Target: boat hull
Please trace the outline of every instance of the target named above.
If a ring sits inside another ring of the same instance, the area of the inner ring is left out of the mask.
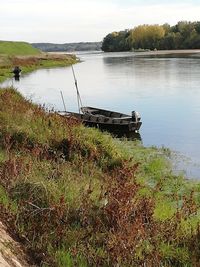
[[[134,121],[132,117],[127,115],[123,114],[123,116],[115,118],[116,117],[106,117],[102,115],[95,115],[87,113],[88,114],[82,114],[70,112],[61,112],[58,114],[69,117],[74,117],[80,121],[85,125],[91,127],[100,128],[98,129],[104,130],[115,133],[125,132],[123,133],[130,132],[137,132],[140,128],[143,122],[139,121]]]
[[[142,122],[135,123],[133,122],[126,124],[112,124],[98,123],[86,121],[83,120],[83,122],[86,126],[98,128],[102,130],[111,132],[116,133],[125,132],[123,133],[134,132],[140,131],[139,130],[141,126]]]

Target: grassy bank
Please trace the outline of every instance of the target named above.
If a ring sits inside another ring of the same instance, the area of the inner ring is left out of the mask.
[[[6,79],[12,77],[12,70],[14,66],[19,66],[21,67],[23,74],[40,68],[61,67],[70,65],[75,63],[78,61],[74,55],[62,55],[42,53],[41,51],[31,46],[30,44],[22,42],[12,42],[0,41],[0,82],[2,82]]]
[[[0,54],[8,55],[11,56],[15,56],[19,55],[23,56],[28,55],[37,55],[41,54],[41,52],[40,50],[35,48],[30,44],[25,42],[21,42],[5,41],[0,41]]]
[[[184,177],[173,175],[166,157],[170,152],[164,149],[145,148],[139,143],[115,140],[109,134],[103,134],[97,130],[83,127],[80,123],[73,119],[66,119],[56,114],[48,113],[42,108],[26,100],[16,91],[12,89],[5,89],[0,91],[0,212],[1,218],[22,241],[26,249],[33,257],[38,266],[56,266],[60,267],[73,266],[190,266],[199,266],[200,244],[199,226],[200,218],[200,188],[199,184],[185,180]]]

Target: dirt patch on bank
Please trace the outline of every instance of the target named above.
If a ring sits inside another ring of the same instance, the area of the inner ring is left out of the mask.
[[[5,226],[0,222],[0,267],[33,267],[36,265],[32,265],[28,263],[27,258],[20,245],[20,244],[13,240],[13,238],[9,235]]]
[[[23,66],[37,65],[41,63],[43,61],[51,60],[59,62],[59,61],[75,60],[75,55],[53,54],[44,53],[39,55],[33,56],[18,56],[12,57],[11,62],[12,60],[12,65],[14,66],[18,65]]]

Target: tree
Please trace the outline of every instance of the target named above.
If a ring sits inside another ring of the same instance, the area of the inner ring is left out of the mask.
[[[130,31],[129,39],[129,43],[130,43],[132,48],[137,49],[141,48],[144,49],[154,49],[158,47],[159,45],[159,41],[164,37],[165,33],[165,31],[163,27],[158,25],[141,25],[134,28],[134,29]]]
[[[127,41],[127,39],[129,35],[129,31],[128,30],[124,30],[126,31],[114,32],[112,33],[107,35],[104,39],[102,45],[102,50],[106,52],[119,51],[126,51],[130,50],[129,44]]]

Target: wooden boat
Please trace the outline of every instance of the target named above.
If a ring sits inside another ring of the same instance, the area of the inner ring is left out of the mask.
[[[62,91],[61,92],[60,91],[63,104],[65,111],[59,112],[58,113],[63,116],[74,117],[81,121],[82,122],[87,126],[95,127],[104,130],[118,134],[124,133],[137,132],[142,124],[140,114],[133,110],[131,115],[128,115],[121,113],[113,111],[107,110],[91,107],[83,107],[77,83],[77,81],[73,67],[71,65],[74,78],[77,95],[77,100],[79,113],[67,112]]]
[[[95,127],[100,129],[118,133],[123,132],[137,132],[142,124],[141,119],[141,118],[138,112],[134,111],[133,110],[132,115],[128,115],[121,113],[113,111],[107,110],[91,107],[81,107],[80,109],[82,113],[76,113],[64,111],[58,113],[62,115],[70,117],[71,116],[76,118],[81,121],[87,126]]]

